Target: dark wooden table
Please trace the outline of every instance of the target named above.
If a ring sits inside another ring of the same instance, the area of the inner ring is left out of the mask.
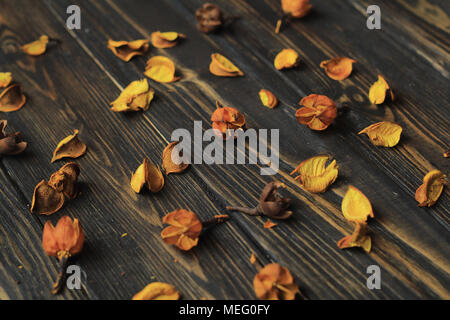
[[[174,284],[186,299],[255,299],[252,283],[256,270],[248,258],[254,252],[263,264],[277,262],[291,270],[304,295],[310,299],[369,299],[450,298],[449,215],[448,187],[434,208],[419,208],[413,195],[426,173],[434,168],[449,173],[449,160],[441,156],[449,147],[449,89],[450,3],[444,0],[376,0],[312,0],[315,9],[306,18],[292,22],[277,35],[272,31],[279,14],[279,0],[214,0],[227,15],[241,17],[220,33],[206,36],[197,30],[194,13],[203,0],[158,0],[52,1],[0,0],[0,71],[10,71],[26,92],[29,101],[20,111],[0,114],[0,119],[8,119],[8,130],[20,130],[29,146],[24,155],[0,158],[0,299],[51,299],[50,287],[56,275],[57,261],[46,256],[41,246],[43,224],[48,220],[55,222],[64,215],[80,218],[85,230],[87,243],[76,262],[87,275],[81,290],[66,290],[57,299],[129,299],[149,282],[157,280]],[[261,176],[257,165],[194,165],[184,174],[166,176],[166,187],[158,194],[136,195],[129,186],[130,176],[146,155],[157,164],[174,128],[192,129],[194,120],[202,120],[204,129],[208,129],[216,99],[245,113],[249,128],[280,128],[280,172],[275,176]],[[226,205],[255,205],[263,185],[275,179],[284,182],[294,201],[294,217],[269,230],[263,228],[264,218],[231,214],[233,219],[203,235],[197,248],[185,254],[160,239],[161,216],[179,207],[192,209],[202,220],[224,212]],[[76,160],[81,166],[81,195],[49,218],[29,213],[34,186],[67,161],[50,164],[51,154],[59,140],[74,130],[79,129],[88,147],[88,154]],[[150,81],[157,97],[147,112],[124,115],[110,112],[109,105],[127,84],[143,77],[146,59],[154,55],[166,55],[175,61],[181,80],[167,85]],[[358,249],[338,250],[336,241],[352,231],[352,225],[344,220],[340,207],[342,198],[350,183],[366,193],[374,208],[375,216],[369,224],[374,248],[369,255]],[[340,165],[339,178],[325,194],[310,194],[299,187],[288,174],[301,161],[322,152],[332,155]],[[107,39],[128,40],[147,38],[155,30],[183,32],[188,38],[173,49],[150,49],[148,54],[126,63],[116,58],[106,46]],[[298,101],[310,93],[326,94],[342,107],[336,122],[324,132],[314,132],[297,123],[294,116]],[[374,147],[365,136],[356,133],[371,123],[383,120],[397,121],[404,129],[400,144],[394,148]],[[348,56],[358,61],[350,78],[340,82],[329,79],[319,66],[319,62],[336,56]],[[208,73],[210,54],[221,52],[243,70],[245,77],[221,79]],[[399,98],[393,103],[374,106],[368,101],[368,90],[379,74],[384,74]],[[42,33],[61,41],[41,57],[29,57],[20,51],[20,45],[37,39]],[[281,72],[272,68],[276,52],[289,47],[300,53],[301,63],[298,68]],[[82,10],[81,30],[68,31],[65,26],[66,8],[71,4],[78,4]],[[378,3],[382,13],[382,30],[366,29],[366,7]],[[261,105],[257,93],[263,88],[273,91],[282,101],[277,109],[269,110]],[[368,290],[366,268],[370,265],[381,266],[381,290]]]

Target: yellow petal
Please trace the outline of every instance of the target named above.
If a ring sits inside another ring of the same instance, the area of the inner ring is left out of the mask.
[[[74,134],[68,136],[59,142],[57,146],[54,151],[53,156],[51,161],[52,163],[57,160],[68,157],[69,158],[77,158],[85,154],[87,147],[83,142],[79,140],[78,136],[79,132],[78,130],[74,130]]]
[[[160,282],[153,282],[148,285],[141,291],[134,296],[131,300],[178,300],[180,296],[179,292],[175,288],[175,287],[169,284]]]
[[[357,223],[354,230],[353,234],[345,237],[339,240],[337,244],[340,249],[345,249],[355,247],[360,247],[364,249],[368,254],[371,250],[371,240],[370,236],[366,235],[367,226],[366,223]]]
[[[386,121],[373,124],[359,132],[358,134],[366,133],[369,137],[372,143],[377,146],[392,147],[398,144],[402,131],[402,127],[398,124],[391,122]]]
[[[278,100],[274,94],[267,90],[264,89],[260,90],[259,94],[261,101],[263,104],[265,106],[272,109],[276,107],[278,104]]]
[[[175,76],[175,66],[172,60],[166,57],[162,56],[155,56],[148,60],[146,68],[145,75],[155,81],[163,83],[168,83],[176,81],[180,78]]]
[[[12,76],[11,72],[0,72],[0,88],[7,87],[12,81]]]
[[[242,76],[244,75],[241,70],[234,65],[231,61],[222,55],[217,53],[215,53],[211,55],[211,57],[210,72],[215,75],[220,76]]]
[[[49,41],[49,40],[48,36],[44,35],[42,35],[39,39],[30,43],[26,44],[21,47],[22,50],[29,55],[34,56],[38,56],[43,54],[46,50],[47,45]]]
[[[162,32],[158,31],[152,33],[151,36],[152,45],[157,48],[170,48],[176,46],[179,39],[181,38],[185,38],[186,37],[182,34],[175,32]]]
[[[164,177],[160,169],[146,158],[145,158],[142,164],[138,168],[132,176],[130,184],[132,188],[136,193],[140,193],[145,183],[146,183],[150,191],[155,193],[160,191],[164,185]]]
[[[342,212],[344,216],[348,221],[357,222],[365,222],[369,216],[373,218],[374,217],[371,204],[367,197],[359,190],[353,186],[349,186],[349,188],[343,199],[341,207],[342,207]]]
[[[144,111],[148,109],[151,101],[154,97],[154,91],[151,87],[150,89],[147,79],[132,81],[122,92],[116,100],[111,103],[112,107],[111,108],[112,111],[117,112],[140,111],[140,110]]]
[[[131,178],[131,184],[130,182],[131,187],[136,193],[140,193],[146,181],[145,169],[145,165],[146,164],[142,163],[133,174]]]
[[[427,206],[429,207],[435,204],[441,195],[442,194],[446,179],[447,176],[439,170],[432,170],[425,176],[423,180],[423,184],[417,189],[415,196],[416,201],[419,202],[419,206]]]
[[[330,160],[329,156],[325,155],[319,155],[321,156],[316,156],[302,162],[291,174],[292,175],[295,173],[300,173],[296,180],[300,179],[304,188],[308,191],[314,193],[318,193],[323,192],[337,179],[338,173],[338,168],[336,160],[334,160],[325,168],[326,162]]]
[[[291,68],[297,66],[299,61],[299,56],[297,52],[295,50],[291,49],[284,49],[279,53],[277,55],[274,61],[274,65],[277,70],[281,70],[287,68]]]
[[[372,104],[381,104],[385,101],[386,95],[387,90],[389,90],[391,95],[391,100],[394,100],[394,96],[388,84],[382,75],[378,75],[378,79],[371,87],[369,91],[369,100],[370,100]]]

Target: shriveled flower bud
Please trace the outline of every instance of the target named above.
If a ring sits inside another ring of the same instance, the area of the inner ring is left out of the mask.
[[[0,120],[0,155],[14,155],[22,153],[27,147],[27,142],[23,142],[20,132],[17,132],[9,134],[5,134],[5,129],[7,125],[7,120]]]
[[[207,33],[213,32],[217,30],[222,26],[224,21],[222,11],[217,5],[209,3],[205,3],[202,7],[196,10],[195,16],[198,23],[197,25],[200,31]]]

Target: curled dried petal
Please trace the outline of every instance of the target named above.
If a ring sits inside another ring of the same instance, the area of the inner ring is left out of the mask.
[[[294,180],[300,180],[302,185],[306,190],[310,192],[317,193],[325,192],[328,187],[337,179],[338,173],[338,167],[335,159],[326,167],[325,166],[328,161],[331,160],[329,156],[325,155],[319,155],[321,156],[316,156],[304,161],[297,166],[298,167],[289,174],[292,175],[296,173],[300,174]]]
[[[196,10],[195,15],[196,19],[198,23],[197,25],[200,31],[206,33],[213,32],[219,29],[223,24],[223,16],[222,12],[218,6],[214,4],[209,3],[205,3],[202,7]]]
[[[180,79],[180,77],[175,77],[175,66],[172,60],[166,57],[162,56],[154,56],[148,60],[144,74],[155,81],[163,83],[167,83],[174,82]]]
[[[134,56],[139,55],[143,55],[147,51],[149,47],[148,40],[142,39],[130,41],[120,41],[108,40],[108,48],[118,57],[122,60],[126,62],[130,61]]]
[[[436,203],[443,191],[447,176],[439,170],[433,170],[426,174],[423,180],[423,184],[417,189],[415,194],[415,198],[421,207],[426,206],[430,207]]]
[[[371,204],[367,197],[359,190],[353,186],[349,186],[349,188],[345,195],[341,205],[342,212],[345,218],[349,221],[357,223],[365,222],[369,216],[373,218],[374,216]]]
[[[117,99],[111,103],[111,110],[115,112],[143,111],[148,110],[150,103],[154,97],[154,91],[151,87],[150,89],[147,79],[132,81],[121,93]]]
[[[211,55],[211,62],[209,68],[209,69],[211,73],[217,76],[226,77],[231,77],[242,76],[244,75],[241,70],[234,65],[231,61],[222,55],[217,53],[215,53]]]
[[[260,90],[259,94],[261,101],[263,104],[265,106],[272,109],[276,107],[278,104],[278,100],[276,96],[271,92],[267,90],[263,89],[261,90]]]
[[[369,91],[369,100],[370,100],[372,104],[381,104],[385,101],[386,97],[387,91],[389,91],[392,102],[395,98],[393,92],[390,88],[388,84],[382,75],[378,75],[378,79],[371,87]]]
[[[274,65],[277,70],[281,70],[287,68],[292,68],[298,66],[299,62],[300,59],[298,54],[295,50],[291,49],[284,49],[279,53],[277,54],[274,61]]]
[[[277,224],[269,220],[267,220],[264,224],[264,228],[266,229],[270,229],[276,226]]]
[[[12,81],[12,76],[11,72],[0,72],[0,88],[7,87]]]
[[[26,98],[22,91],[21,87],[17,84],[13,84],[3,90],[0,94],[0,112],[11,112],[16,111],[22,108],[26,102]]]
[[[0,120],[0,155],[16,155],[21,153],[25,150],[27,146],[27,142],[23,141],[20,132],[16,132],[11,134],[5,134],[5,129],[7,125],[7,120]]]
[[[180,296],[179,292],[177,291],[175,287],[169,284],[160,282],[154,282],[149,284],[141,291],[134,296],[131,300],[178,300]]]
[[[289,14],[293,17],[295,18],[299,18],[303,17],[308,14],[311,9],[312,9],[312,5],[309,2],[309,0],[281,0],[282,8],[282,9],[285,14]]]
[[[66,157],[71,158],[77,158],[85,154],[87,147],[78,137],[79,132],[76,128],[73,135],[68,136],[59,142],[59,143],[54,151],[53,156],[51,161],[52,163],[58,160]]]
[[[180,39],[185,38],[185,35],[175,32],[164,32],[156,31],[151,34],[151,41],[153,46],[157,48],[171,48],[177,45],[179,40]]]
[[[310,129],[319,131],[324,130],[333,122],[337,115],[337,108],[335,104],[332,100],[325,96],[316,94],[311,94],[301,100],[299,104],[304,106],[297,110],[295,115],[298,122],[302,124],[307,125]]]
[[[293,277],[289,270],[276,263],[272,263],[267,265],[258,272],[253,281],[255,294],[259,299],[266,300],[294,300],[297,293],[299,293],[299,289],[295,282]]]
[[[338,241],[337,245],[341,249],[356,247],[360,247],[364,249],[368,254],[371,250],[371,238],[367,234],[367,223],[356,223],[355,228],[353,234],[345,237]]]
[[[161,232],[161,236],[164,242],[177,246],[180,249],[185,251],[189,250],[198,244],[198,240],[202,229],[202,224],[193,212],[183,209],[179,209],[169,213],[163,217],[163,223],[171,225]]]
[[[136,193],[140,193],[144,185],[146,183],[149,190],[154,193],[159,192],[163,188],[164,184],[164,177],[160,169],[146,158],[145,158],[142,164],[138,168],[132,176],[131,181],[131,187]]]
[[[373,124],[359,132],[358,134],[366,133],[370,139],[373,144],[377,146],[392,147],[398,144],[402,131],[402,127],[395,123],[387,121],[383,121],[385,122],[381,122]]]
[[[63,193],[66,197],[72,200],[77,196],[78,190],[78,184],[77,180],[80,173],[80,167],[77,163],[73,162],[69,162],[62,167],[56,172],[51,175],[48,184],[56,190]]]
[[[27,44],[23,45],[21,48],[23,51],[29,55],[34,56],[38,56],[43,54],[46,50],[49,40],[48,36],[44,35],[42,35],[39,39]]]
[[[327,74],[331,79],[338,80],[343,80],[350,76],[353,68],[353,64],[357,61],[346,57],[338,57],[330,60],[322,61],[319,66],[324,69]]]
[[[54,213],[61,209],[64,204],[64,194],[55,190],[46,183],[43,179],[35,188],[34,190],[31,208],[31,212],[36,212],[45,215],[49,215]]]
[[[67,253],[71,256],[78,254],[82,250],[85,238],[83,230],[78,219],[73,220],[67,216],[63,216],[57,223],[55,228],[50,221],[47,221],[44,227],[42,243],[43,248],[47,255],[52,256],[59,256],[63,253]]]
[[[213,129],[219,130],[217,131],[221,133],[224,140],[229,138],[227,129],[231,129],[236,130],[244,127],[246,122],[245,116],[236,109],[232,107],[223,107],[216,101],[217,108],[214,112],[211,117],[212,125]]]
[[[163,151],[162,160],[162,166],[164,170],[167,175],[171,173],[179,173],[185,171],[189,165],[188,163],[184,163],[181,158],[178,150],[176,146],[180,142],[176,141],[168,144]]]

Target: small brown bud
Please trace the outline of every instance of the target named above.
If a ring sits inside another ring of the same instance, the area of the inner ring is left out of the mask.
[[[224,22],[223,15],[221,9],[217,5],[209,3],[205,3],[202,7],[196,10],[195,16],[198,23],[197,25],[200,31],[207,33],[213,32],[217,30],[222,26]]]

